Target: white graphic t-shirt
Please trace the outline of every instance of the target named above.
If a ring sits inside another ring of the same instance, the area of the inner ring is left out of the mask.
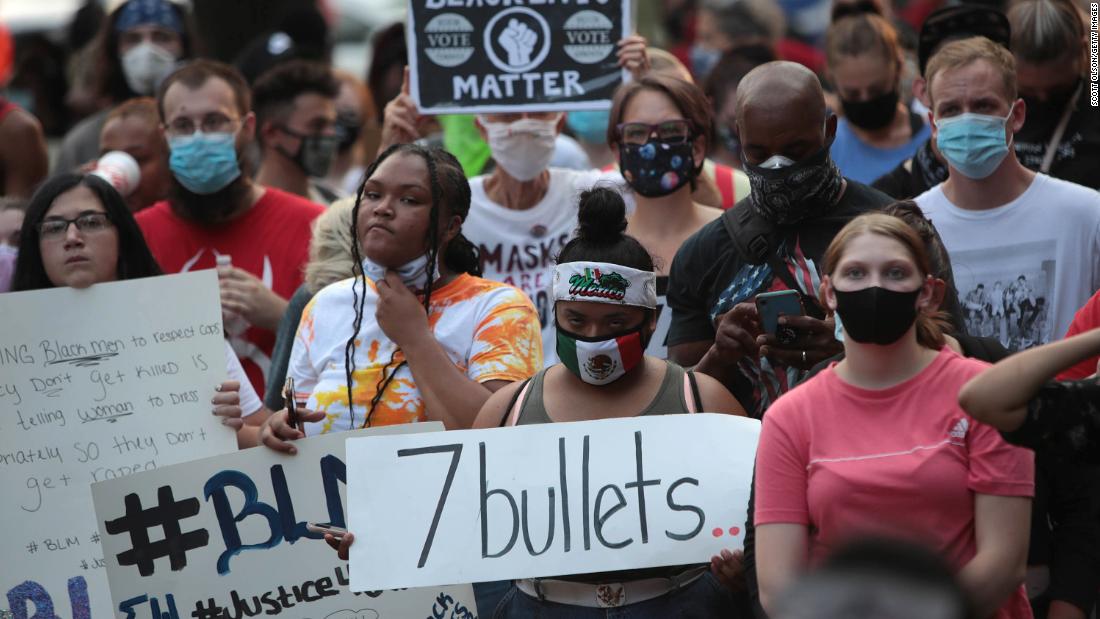
[[[1008,350],[1017,351],[1062,338],[1075,314],[1100,286],[1100,192],[1038,173],[1029,188],[1014,201],[992,209],[978,211],[959,208],[947,199],[940,184],[914,199],[941,235],[950,257],[969,335],[997,337]]]
[[[581,192],[614,176],[596,171],[580,171],[550,168],[550,182],[545,196],[532,208],[521,210],[510,209],[490,200],[484,189],[485,175],[470,179],[472,198],[470,211],[462,227],[463,233],[480,251],[483,278],[519,287],[534,302],[542,327],[544,360],[547,366],[557,362],[553,313],[552,282],[553,267],[558,253],[574,235],[577,227],[578,200]],[[614,186],[611,180],[606,180],[607,186]]]

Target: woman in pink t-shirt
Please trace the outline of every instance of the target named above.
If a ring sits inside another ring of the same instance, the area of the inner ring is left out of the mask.
[[[755,504],[757,570],[761,601],[766,611],[801,570],[847,539],[864,535],[885,535],[912,539],[939,552],[954,565],[981,616],[1032,617],[1023,586],[1034,475],[1032,454],[1004,443],[997,431],[970,418],[956,403],[959,388],[988,365],[959,356],[944,344],[943,321],[935,310],[930,262],[919,236],[902,220],[885,214],[867,214],[853,220],[834,239],[824,257],[821,299],[838,316],[844,330],[845,359],[780,398],[765,417],[757,458]]]

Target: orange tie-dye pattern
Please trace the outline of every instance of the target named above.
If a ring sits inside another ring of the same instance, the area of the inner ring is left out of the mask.
[[[423,403],[411,377],[398,376],[391,381],[371,416],[371,426],[391,425],[425,420]],[[352,395],[356,411],[360,414],[356,422],[357,427],[366,421],[362,416],[369,410],[371,402],[377,392],[377,387],[381,379],[382,364],[355,370],[352,377]],[[344,414],[347,403],[347,389],[342,387],[333,391],[314,391],[317,409],[327,413],[322,427],[322,433],[327,433],[333,430],[333,424]],[[387,370],[387,376],[405,360],[403,354],[398,352],[393,363]],[[333,404],[338,406],[338,412],[328,413]],[[373,342],[371,347],[377,357],[377,342]],[[401,372],[408,372],[404,367]],[[336,428],[342,430],[347,428]]]
[[[471,355],[471,364],[478,366],[480,374],[517,373],[529,376],[534,375],[542,366],[541,333],[538,327],[537,317],[532,317],[533,311],[529,306],[511,306],[498,309],[478,327],[475,337],[474,354]]]

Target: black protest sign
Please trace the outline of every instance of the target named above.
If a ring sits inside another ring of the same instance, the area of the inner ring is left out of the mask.
[[[630,0],[579,0],[560,2],[552,0],[410,0],[407,33],[412,95],[422,113],[449,113],[606,109],[615,90],[625,77],[617,61],[617,41],[630,33]]]

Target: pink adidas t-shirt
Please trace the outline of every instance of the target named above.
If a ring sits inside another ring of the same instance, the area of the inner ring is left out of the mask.
[[[961,357],[945,346],[934,362],[910,380],[885,390],[866,390],[852,386],[836,376],[835,365],[784,395],[769,410],[763,422],[756,463],[755,524],[791,523],[809,526],[811,563],[815,563],[849,537],[866,534],[909,538],[936,550],[959,569],[976,554],[974,494],[1033,497],[1034,491],[1033,452],[1008,445],[994,428],[975,421],[960,408],[956,398],[962,386],[989,364]],[[995,616],[1002,618],[1032,617],[1023,586]]]

